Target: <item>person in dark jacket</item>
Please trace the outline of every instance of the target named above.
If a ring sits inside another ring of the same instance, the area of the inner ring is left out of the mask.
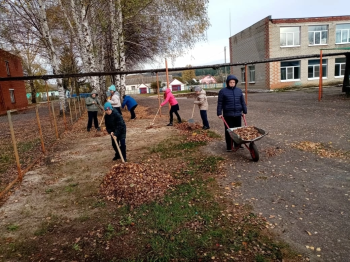
[[[122,116],[120,114],[117,109],[113,108],[112,104],[108,102],[107,101],[104,105],[104,109],[106,113],[105,116],[105,124],[107,132],[111,135],[113,149],[115,150],[115,156],[112,160],[116,160],[121,158],[118,151],[117,147],[113,138],[113,135],[117,137],[117,142],[119,146],[125,162],[126,162],[126,126]]]
[[[125,106],[125,104],[130,112],[131,116],[131,120],[132,120],[136,119],[136,115],[135,112],[134,112],[138,104],[137,103],[135,99],[130,96],[126,95],[124,95],[123,98],[123,102],[121,107],[124,108]]]
[[[241,120],[242,114],[247,114],[247,109],[243,95],[242,90],[237,87],[238,80],[236,76],[232,75],[228,75],[226,82],[226,88],[221,89],[218,96],[217,111],[217,116],[220,118],[224,118],[230,128],[239,127],[241,126]],[[233,149],[233,142],[234,142],[227,131],[227,127],[225,125],[225,132],[226,148],[228,152],[233,150],[236,151],[240,146],[235,143],[234,144],[235,147]]]
[[[87,131],[90,132],[92,125],[92,121],[94,121],[94,126],[98,132],[99,130],[100,132],[100,126],[99,128],[97,116],[99,108],[103,109],[102,108],[102,106],[98,98],[97,97],[98,95],[96,91],[94,89],[91,93],[91,96],[86,98],[85,101],[87,109],[88,114],[88,118]]]

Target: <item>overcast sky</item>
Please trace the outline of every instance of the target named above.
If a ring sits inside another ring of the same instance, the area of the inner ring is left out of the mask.
[[[168,67],[184,67],[189,64],[193,65],[208,65],[221,63],[225,62],[224,48],[226,45],[226,62],[229,62],[229,40],[230,35],[234,35],[264,18],[271,15],[272,19],[283,18],[294,18],[350,15],[350,0],[291,0],[287,1],[275,0],[209,0],[209,4],[208,13],[211,25],[207,31],[207,41],[198,43],[192,50],[188,50],[185,56],[178,58],[174,61],[168,59]],[[144,68],[165,68],[164,59],[159,63],[148,65]],[[230,21],[230,13],[231,15],[231,24]]]

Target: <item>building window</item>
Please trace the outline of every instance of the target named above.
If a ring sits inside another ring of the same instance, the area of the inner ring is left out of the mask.
[[[344,76],[345,72],[346,58],[335,58],[335,71],[334,75],[337,76]]]
[[[340,25],[336,25],[336,44],[350,43],[350,24],[338,24]]]
[[[11,103],[15,103],[16,101],[15,100],[15,96],[14,89],[9,89],[10,93]]]
[[[131,86],[132,91],[134,91],[136,88],[136,86]]]
[[[280,46],[299,46],[300,44],[300,27],[281,27],[280,30]]]
[[[250,83],[254,83],[255,81],[255,66],[249,66],[249,81]]]
[[[287,61],[285,62],[281,62],[281,81],[292,80],[299,80],[300,78],[300,61]]]
[[[240,82],[245,83],[245,68],[243,68],[245,67],[241,68],[241,77],[242,81]]]
[[[10,66],[8,61],[5,61],[6,68],[7,76],[10,76],[11,75],[10,70]]]
[[[320,60],[318,59],[316,60],[309,60],[308,63],[308,78],[310,79],[315,78],[319,78],[320,64]],[[322,59],[322,77],[326,77],[327,75],[327,59]]]
[[[323,45],[327,44],[328,32],[328,26],[326,25],[319,25],[317,26],[310,26],[308,27],[309,45]]]

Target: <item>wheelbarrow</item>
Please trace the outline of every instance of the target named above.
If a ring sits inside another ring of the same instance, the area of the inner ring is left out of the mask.
[[[268,134],[268,132],[267,132],[262,129],[258,128],[254,126],[254,127],[258,132],[261,135],[251,140],[246,140],[242,139],[239,135],[234,132],[236,130],[244,128],[245,127],[242,127],[230,128],[224,118],[222,116],[222,119],[227,128],[227,130],[230,135],[230,136],[235,143],[239,146],[243,144],[249,151],[251,155],[253,161],[256,162],[259,160],[259,154],[257,146],[255,145],[255,141],[257,141],[264,137],[264,136]],[[247,125],[245,117],[245,115],[243,115],[243,119],[246,127]],[[247,143],[248,144],[250,145],[248,147]]]

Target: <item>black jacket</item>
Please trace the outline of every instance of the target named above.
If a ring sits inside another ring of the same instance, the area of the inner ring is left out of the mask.
[[[113,132],[115,136],[116,136],[120,139],[125,139],[126,137],[126,126],[122,116],[120,114],[116,109],[113,109],[111,115],[105,114],[105,123],[106,129],[109,134],[112,132]]]

